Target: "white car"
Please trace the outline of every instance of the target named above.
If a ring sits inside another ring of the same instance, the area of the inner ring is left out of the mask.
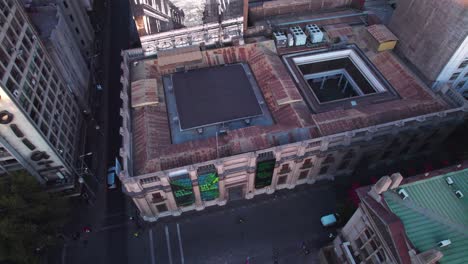
[[[329,214],[322,217],[321,218],[321,222],[323,227],[327,227],[334,226],[338,221],[337,216],[339,215],[335,214]]]

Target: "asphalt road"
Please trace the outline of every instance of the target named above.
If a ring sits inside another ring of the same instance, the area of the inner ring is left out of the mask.
[[[65,263],[105,263],[122,264],[126,263],[169,264],[206,264],[245,263],[249,257],[249,264],[273,263],[273,252],[278,252],[278,263],[318,263],[318,249],[329,241],[328,234],[334,230],[322,228],[319,217],[335,211],[336,202],[334,186],[330,181],[323,184],[297,186],[294,190],[283,190],[271,195],[261,195],[253,199],[230,202],[225,206],[214,206],[199,212],[187,212],[178,217],[163,218],[156,223],[139,229],[135,223],[121,214],[106,214],[106,223],[89,234],[84,234],[81,240],[72,243]],[[300,247],[304,241],[311,252],[306,256]],[[238,221],[239,217],[244,218],[243,224]],[[134,232],[139,232],[138,238],[134,236]],[[86,240],[87,244],[82,243]]]
[[[128,245],[129,263],[172,264],[196,263],[205,264],[244,263],[249,258],[250,264],[263,263],[273,263],[273,252],[278,252],[278,263],[318,263],[318,249],[329,241],[328,235],[332,230],[327,230],[320,225],[320,217],[324,215],[335,211],[336,200],[334,187],[330,184],[325,185],[309,185],[299,186],[292,190],[279,191],[276,195],[263,195],[250,200],[232,202],[222,207],[216,206],[204,211],[188,213],[179,217],[163,219],[150,227],[143,230],[138,238],[132,237]],[[305,255],[301,248],[302,242],[306,243],[311,254]],[[239,218],[245,219],[243,223],[238,222]],[[130,230],[137,229],[130,224]]]

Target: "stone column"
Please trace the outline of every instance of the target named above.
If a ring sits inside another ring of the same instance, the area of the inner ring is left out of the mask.
[[[266,187],[266,192],[267,194],[271,194],[275,192],[277,185],[278,178],[279,176],[279,172],[281,165],[280,163],[281,161],[282,148],[281,147],[277,147],[275,150],[275,158],[276,160],[275,167],[272,178],[272,182],[270,186],[268,187]]]
[[[150,200],[149,202],[145,196],[142,197],[134,197],[133,200],[136,206],[140,212],[140,216],[146,221],[155,221],[159,218],[158,213],[155,209]]]
[[[308,143],[306,142],[302,142],[300,146],[298,146],[297,157],[294,161],[294,167],[291,168],[291,174],[287,182],[288,183],[288,187],[289,189],[293,189],[296,185],[297,183],[297,179],[305,157],[304,158],[306,147],[307,149]]]
[[[247,173],[247,181],[246,196],[245,194],[246,199],[250,199],[254,197],[255,191],[255,182],[254,184],[255,178],[256,158],[256,157],[255,153],[250,153],[250,155],[248,165],[249,167]]]
[[[189,175],[192,182],[192,188],[194,193],[195,199],[195,209],[198,211],[203,210],[205,206],[204,207],[204,203],[201,198],[200,189],[198,184],[197,173],[196,168],[195,170],[194,166],[190,166],[189,171]]]
[[[219,196],[217,202],[217,204],[221,206],[226,204],[226,195],[225,180],[225,176],[223,162],[219,161],[215,164],[216,167],[219,179],[218,185],[219,191]]]
[[[321,142],[320,149],[321,152],[324,152],[328,150],[329,143],[330,139],[329,137],[324,137]]]
[[[173,214],[171,215],[177,216],[181,214],[181,212],[176,203],[175,198],[173,194],[172,190],[170,186],[169,180],[167,175],[162,176],[164,177],[160,177],[161,183],[162,186],[166,196],[167,203],[168,209]]]
[[[300,167],[302,166],[304,158],[302,157],[301,157],[293,162],[294,166],[295,167],[292,167],[289,177],[289,178],[287,181],[287,188],[289,189],[294,189],[297,183],[297,179],[300,172]]]

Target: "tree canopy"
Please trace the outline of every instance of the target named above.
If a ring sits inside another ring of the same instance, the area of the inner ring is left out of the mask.
[[[46,192],[42,186],[30,175],[22,171],[10,175],[0,179],[0,263],[26,263],[31,264],[40,262],[39,255],[35,252],[39,247],[42,251],[53,245],[57,242],[57,235],[65,223],[69,208],[66,198],[60,197],[52,193]]]

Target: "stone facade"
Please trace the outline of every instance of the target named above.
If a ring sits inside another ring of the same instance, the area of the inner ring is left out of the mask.
[[[384,163],[390,164],[398,159],[409,158],[417,154],[428,153],[442,142],[456,126],[465,120],[468,104],[458,93],[446,85],[434,94],[390,51],[378,53],[369,48],[365,36],[365,27],[355,27],[345,31],[351,43],[361,49],[363,53],[395,90],[398,96],[390,100],[378,100],[350,107],[344,103],[322,112],[313,111],[305,102],[272,41],[263,41],[214,49],[200,50],[201,55],[192,60],[192,55],[188,54],[186,63],[178,61],[173,65],[162,64],[143,48],[123,51],[121,98],[123,102],[121,113],[123,121],[120,132],[123,138],[121,152],[123,170],[119,176],[123,184],[123,189],[133,200],[145,221],[155,221],[161,217],[180,214],[186,211],[203,209],[210,206],[221,205],[237,199],[250,199],[262,193],[272,194],[279,189],[292,188],[300,184],[312,184],[319,180],[347,177],[353,172],[358,164],[373,166]],[[239,62],[248,63],[276,124],[269,126],[252,126],[231,130],[224,136],[173,144],[170,139],[169,123],[163,89],[162,75],[178,71],[220,66]],[[158,104],[137,108],[131,107],[132,85],[141,80],[157,80]],[[309,51],[313,49],[331,51],[334,45],[316,48],[294,47],[289,50],[281,50],[282,54]],[[206,187],[207,167],[216,184]],[[214,188],[215,199],[206,199],[209,189]]]
[[[399,1],[388,26],[399,39],[397,46],[397,50],[413,64],[419,71],[427,84],[439,88],[447,83],[451,85],[462,93],[465,93],[468,89],[467,73],[468,67],[468,29],[466,26],[468,23],[468,16],[466,15],[468,8],[466,1],[461,0],[439,1],[433,0],[429,1],[416,0],[412,1]]]
[[[51,58],[19,2],[15,0],[0,0],[0,19],[6,22],[0,26],[0,42],[4,44],[0,48],[0,112],[2,120],[0,126],[0,144],[9,154],[2,165],[6,171],[17,170],[19,164],[42,183],[59,188],[74,188],[74,161],[76,157],[78,140],[82,117],[80,108],[71,91],[66,85],[66,81]]]
[[[358,129],[332,135],[256,151],[162,171],[139,175],[133,175],[131,144],[132,132],[130,128],[129,97],[128,93],[129,67],[133,61],[144,56],[142,50],[131,50],[123,52],[124,61],[122,68],[124,73],[121,80],[124,86],[121,96],[123,103],[121,113],[123,120],[121,131],[123,138],[123,146],[121,153],[124,171],[119,176],[124,185],[123,190],[132,198],[139,210],[142,217],[147,221],[155,221],[161,217],[172,215],[176,216],[186,211],[203,209],[210,206],[223,205],[234,199],[250,199],[257,195],[265,193],[272,194],[277,190],[286,188],[291,189],[300,184],[312,184],[319,180],[328,179],[350,175],[358,163],[364,162],[374,165],[384,162],[391,163],[400,158],[408,158],[417,153],[430,152],[432,148],[437,147],[464,118],[468,109],[463,107],[400,120],[362,129]],[[219,195],[217,199],[205,202],[201,199],[197,169],[212,165],[219,178]],[[194,198],[193,204],[186,206],[178,206],[171,184],[171,175],[181,172],[187,174],[190,180]],[[276,160],[270,184],[262,188],[255,188],[257,162],[266,152]],[[448,95],[457,97],[457,93]]]

